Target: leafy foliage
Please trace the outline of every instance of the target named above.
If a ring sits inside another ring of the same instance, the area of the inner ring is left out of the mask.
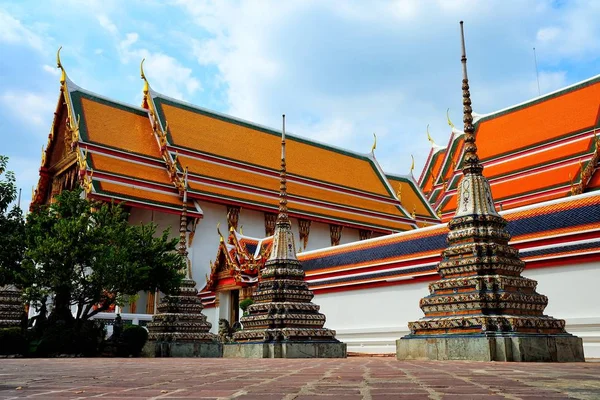
[[[159,290],[168,294],[178,287],[183,276],[184,258],[176,252],[177,239],[170,239],[168,230],[157,236],[155,224],[131,226],[127,221],[127,215],[119,205],[95,202],[82,197],[80,190],[62,192],[51,205],[37,207],[27,218],[25,263],[27,267],[28,290],[27,295],[30,300],[40,302],[44,295],[51,293],[54,297],[54,308],[49,318],[49,322],[72,320],[71,307],[76,307],[76,320],[86,320],[98,313],[108,309],[123,297],[132,296],[143,290]]]
[[[24,239],[25,227],[24,219],[20,208],[15,205],[9,210],[10,205],[16,198],[17,193],[14,173],[6,170],[8,158],[0,155],[0,286],[8,284],[21,284],[21,263],[25,247]]]
[[[131,355],[135,357],[139,356],[148,338],[148,331],[144,327],[136,325],[127,325],[119,339],[117,347],[117,356],[126,357]]]
[[[9,355],[18,354],[22,355],[26,354],[27,348],[27,342],[22,330],[18,326],[13,328],[8,328],[0,329],[0,355]]]
[[[29,355],[37,357],[46,357],[55,356],[63,354],[71,354],[87,356],[96,356],[100,354],[103,348],[106,331],[104,324],[100,321],[96,320],[91,320],[87,321],[81,321],[74,325],[70,325],[62,321],[58,321],[54,324],[47,326],[39,336],[29,338]]]

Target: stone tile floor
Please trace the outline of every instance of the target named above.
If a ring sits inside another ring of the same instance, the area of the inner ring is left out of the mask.
[[[578,399],[600,399],[600,363],[547,364],[527,363],[437,362],[401,362],[389,357],[355,357],[344,360],[325,359],[295,360],[200,359],[103,359],[99,358],[33,359],[0,359],[0,399],[32,398],[43,399],[122,399],[126,398],[149,399],[237,399],[285,400],[422,399],[458,400],[469,399],[515,399],[532,400],[573,398]]]

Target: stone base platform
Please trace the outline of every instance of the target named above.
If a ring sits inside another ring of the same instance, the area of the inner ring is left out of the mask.
[[[143,350],[143,355],[147,357],[191,357],[214,358],[222,357],[223,351],[222,344],[217,342],[185,342],[148,341]]]
[[[501,336],[463,335],[454,337],[442,336],[433,336],[421,337],[408,335],[396,341],[396,356],[398,360],[460,360],[483,361],[511,361],[534,362],[584,362],[584,356],[582,339],[572,335],[530,335]]]
[[[254,342],[243,343],[239,342],[235,343],[227,343],[223,345],[223,357],[232,358],[347,358],[346,343],[337,342],[282,342],[276,343]]]

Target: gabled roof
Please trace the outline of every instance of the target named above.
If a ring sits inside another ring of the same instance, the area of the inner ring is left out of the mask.
[[[78,150],[85,157],[87,173],[91,178],[90,196],[101,199],[115,199],[142,207],[157,207],[169,212],[181,212],[182,205],[178,190],[173,185],[164,162],[160,157],[159,149],[148,118],[148,113],[145,109],[127,105],[90,93],[67,81],[67,85],[75,114],[79,116],[79,135]],[[198,209],[191,203],[188,211],[191,215],[200,216]]]
[[[408,283],[438,279],[437,265],[441,259],[441,253],[447,246],[448,227],[446,223],[428,227],[322,249],[298,253],[298,258],[302,264],[310,289],[317,293],[360,289],[364,288]],[[600,260],[600,192],[593,192],[499,212],[508,222],[507,228],[512,237],[510,244],[519,249],[521,258],[526,262],[527,269],[560,265],[576,265],[580,262]],[[215,302],[214,286],[204,288],[200,295],[207,306]],[[266,259],[269,254],[270,248],[263,254]]]
[[[422,190],[411,175],[400,175],[386,174],[392,188],[396,189],[396,197],[404,207],[412,213],[414,212],[415,220],[423,226],[426,225],[439,223],[439,219]]]
[[[158,122],[165,135],[166,147],[173,158],[177,157],[178,168],[189,167],[189,195],[194,198],[237,204],[266,211],[275,211],[278,197],[279,159],[273,155],[278,154],[281,132],[276,130],[208,110],[164,96],[149,89],[149,107],[156,112]],[[416,227],[415,221],[397,199],[387,179],[372,156],[350,152],[292,135],[286,135],[290,215],[361,228],[367,227],[380,232],[402,231]]]
[[[329,248],[300,253],[299,257],[306,272],[306,279],[313,291],[347,290],[367,286],[391,284],[401,282],[410,282],[437,277],[437,264],[441,259],[441,252],[446,248],[447,224],[434,226]],[[600,259],[600,193],[595,192],[551,201],[501,212],[508,222],[507,228],[512,237],[510,244],[518,248],[528,268],[576,263],[573,258],[581,260]]]
[[[203,290],[213,292],[218,288],[234,286],[245,286],[258,283],[259,270],[263,267],[270,253],[273,241],[273,236],[269,236],[265,238],[253,238],[231,229],[227,241],[221,236],[220,242],[215,260],[210,266],[210,273],[206,278],[206,285]]]
[[[596,142],[596,134],[600,124],[600,75],[577,84],[500,111],[479,117],[475,122],[478,151],[497,204],[507,209],[566,196],[570,194],[597,189],[597,174],[598,146]],[[436,210],[441,210],[446,221],[453,214],[456,203],[456,186],[460,179],[462,159],[462,146],[460,138],[452,133],[444,161],[438,166],[439,161],[432,158],[426,165],[420,183]],[[426,172],[430,169],[437,170],[440,177],[434,182]]]

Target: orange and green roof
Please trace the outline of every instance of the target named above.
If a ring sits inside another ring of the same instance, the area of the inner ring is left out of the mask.
[[[600,188],[600,179],[598,175],[598,148],[597,133],[600,129],[600,75],[575,85],[512,107],[477,118],[475,122],[478,152],[484,168],[484,173],[490,182],[493,196],[498,206],[507,209],[563,197]],[[430,155],[420,179],[420,184],[436,211],[441,212],[445,221],[451,218],[456,207],[456,187],[460,178],[463,153],[462,148],[462,136],[453,134],[443,156]]]
[[[276,211],[280,162],[279,157],[281,132],[276,130],[221,114],[170,98],[149,90],[149,108],[156,113],[157,121],[165,135],[167,149],[171,157],[177,160],[179,170],[189,169],[189,195],[193,198],[238,205],[266,211]],[[288,179],[288,194],[290,202],[290,214],[294,216],[383,232],[403,231],[415,228],[417,224],[410,211],[399,202],[390,183],[372,155],[355,153],[287,134],[286,138]],[[421,199],[425,203],[425,198],[417,185],[407,185],[406,195]],[[432,223],[439,222],[437,216],[422,205],[423,213],[416,213],[425,221]]]

